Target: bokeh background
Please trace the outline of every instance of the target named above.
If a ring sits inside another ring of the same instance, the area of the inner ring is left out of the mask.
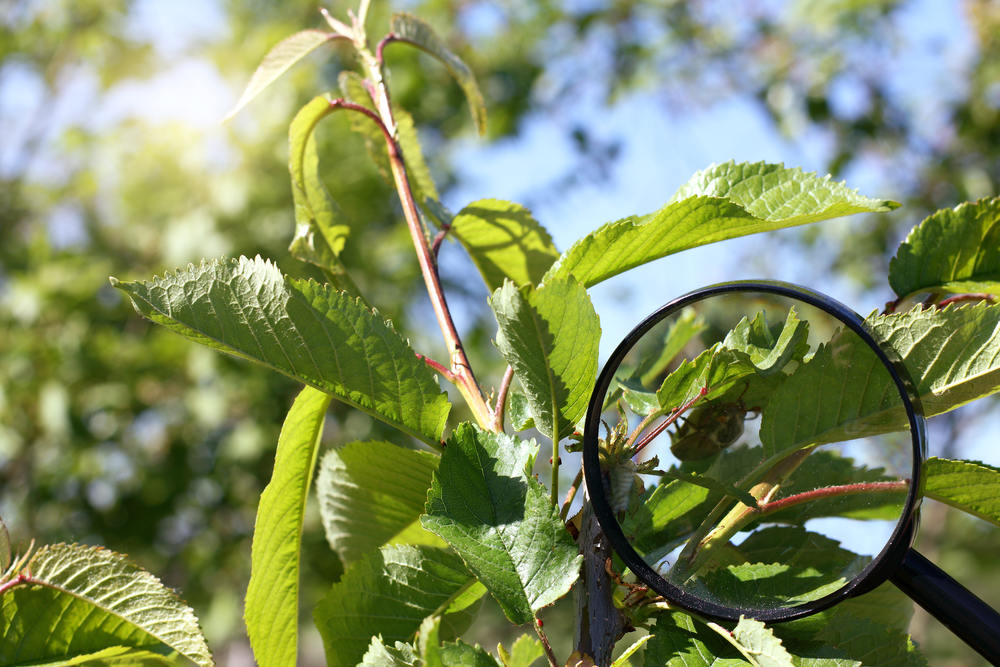
[[[313,1],[192,0],[0,0],[0,514],[19,543],[69,541],[107,545],[156,573],[194,605],[220,664],[247,664],[241,602],[249,574],[249,546],[257,497],[268,479],[280,421],[298,387],[280,376],[201,348],[138,318],[106,278],[138,279],[208,257],[263,254],[290,274],[310,273],[286,251],[294,229],[287,160],[287,125],[298,106],[336,86],[336,73],[354,64],[341,46],[319,49],[226,125],[220,124],[264,52],[289,33],[323,25]],[[990,0],[587,1],[375,0],[369,24],[372,36],[383,34],[391,9],[413,11],[433,24],[476,73],[490,112],[487,137],[476,138],[459,89],[436,62],[400,46],[388,50],[393,98],[416,116],[427,156],[447,205],[456,211],[474,198],[499,197],[527,204],[563,249],[602,222],[658,208],[696,170],[718,161],[779,161],[843,178],[863,193],[904,202],[902,210],[725,243],[671,257],[594,289],[607,351],[630,326],[664,300],[700,284],[731,278],[770,277],[806,283],[869,313],[892,298],[885,278],[889,259],[908,230],[931,211],[1000,192],[1000,4]],[[438,357],[442,349],[397,203],[343,118],[334,115],[318,133],[324,176],[333,195],[359,224],[344,258],[363,290],[420,348]],[[975,591],[1000,606],[1000,530],[928,502],[917,546]],[[471,265],[448,243],[441,256],[449,297],[480,377],[496,385],[503,370],[489,340],[496,329]],[[1000,463],[995,402],[985,401],[934,420],[930,453]],[[305,534],[304,611],[342,571],[313,515]],[[934,665],[977,664],[969,651],[934,621],[917,613],[912,631]],[[328,445],[381,436],[380,426],[359,414],[335,407],[323,440]],[[495,642],[494,612],[486,609],[474,639]],[[322,655],[314,636],[305,637],[306,663]],[[340,0],[328,9],[342,17],[348,4]],[[553,623],[568,623],[557,607]]]

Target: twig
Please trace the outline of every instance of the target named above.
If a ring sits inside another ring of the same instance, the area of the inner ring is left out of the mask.
[[[431,303],[450,355],[450,368],[456,386],[465,399],[481,428],[493,430],[495,421],[493,413],[487,405],[471,367],[453,320],[441,285],[436,262],[426,239],[402,154],[395,136],[396,126],[380,63],[364,43],[363,35],[357,35],[355,44],[375,93],[374,100],[379,113],[365,109],[366,115],[377,117],[386,142],[391,171]]]
[[[560,512],[560,518],[564,523],[567,519],[570,506],[574,499],[582,482],[583,470],[581,466],[568,491]]]
[[[542,621],[535,616],[534,628],[542,644],[547,658],[551,666],[552,667],[559,667],[559,663],[551,647],[551,645],[545,633],[542,628]]]
[[[992,303],[996,301],[997,297],[995,295],[987,293],[970,293],[966,294],[962,294],[947,298],[937,303],[936,305],[939,310],[949,305],[966,301],[987,301]]]
[[[508,366],[501,381],[493,410],[493,426],[495,431],[501,432],[503,429],[505,414],[505,409],[507,398],[514,374],[512,366]]]
[[[818,499],[856,493],[877,493],[907,491],[910,481],[906,480],[875,482],[867,482],[825,487],[789,496],[776,500],[759,504],[758,509],[754,511],[757,516],[771,514],[790,507]]]
[[[669,426],[676,421],[679,416],[707,394],[708,386],[703,386],[697,395],[681,406],[672,411],[663,422],[659,424],[649,433],[641,439],[634,449],[633,456],[637,454],[659,435]],[[652,414],[638,426],[626,445],[630,445],[653,417]]]

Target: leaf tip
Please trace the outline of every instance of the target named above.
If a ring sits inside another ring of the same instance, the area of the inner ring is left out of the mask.
[[[120,283],[119,279],[113,276],[109,276],[108,280],[109,280],[110,285],[115,288],[118,288]]]

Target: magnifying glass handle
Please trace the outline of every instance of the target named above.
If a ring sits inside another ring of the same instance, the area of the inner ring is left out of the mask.
[[[891,575],[890,581],[992,664],[1000,664],[1000,614],[915,550],[909,549],[898,569]]]

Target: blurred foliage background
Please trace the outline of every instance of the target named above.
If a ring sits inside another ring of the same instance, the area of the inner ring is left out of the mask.
[[[225,127],[218,123],[267,49],[292,31],[322,26],[314,1],[8,0],[0,4],[0,513],[18,541],[80,541],[123,551],[175,588],[196,608],[221,663],[247,653],[242,641],[241,602],[249,567],[249,544],[257,498],[268,479],[278,428],[297,387],[283,377],[207,351],[138,318],[108,283],[106,277],[141,278],[207,257],[261,253],[294,275],[311,272],[286,253],[294,226],[286,165],[286,126],[299,105],[336,85],[336,73],[352,63],[336,45],[310,57]],[[822,145],[820,166],[869,194],[890,194],[906,203],[907,227],[897,217],[873,216],[838,231],[799,229],[769,241],[807,255],[817,268],[849,278],[861,289],[883,289],[888,258],[909,226],[937,208],[1000,193],[1000,5],[990,0],[965,0],[953,8],[963,20],[963,55],[951,84],[917,100],[888,67],[906,45],[915,17],[934,15],[923,1],[831,0],[736,3],[706,0],[645,2],[410,0],[396,5],[429,20],[476,72],[490,111],[488,142],[528,142],[526,128],[540,117],[558,126],[570,148],[566,170],[533,190],[554,198],[587,184],[612,184],[623,155],[615,127],[602,122],[604,110],[650,98],[668,114],[696,116],[722,99],[745,99],[787,142]],[[344,258],[364,293],[423,349],[440,350],[398,205],[342,118],[334,118],[319,133],[324,175],[340,206],[359,223]],[[457,146],[469,146],[471,129],[460,91],[443,69],[410,49],[388,51],[394,100],[415,114],[429,161],[446,197],[464,184]],[[919,544],[975,590],[1000,605],[999,535],[992,526],[932,506]],[[462,314],[465,342],[488,385],[501,373],[491,347],[492,320],[465,264],[447,272],[449,295]],[[315,520],[306,535],[305,608],[341,570]],[[934,665],[969,664],[969,652],[936,623],[918,615],[913,629]],[[962,456],[964,440],[988,419],[989,404],[952,416],[931,432],[947,445],[934,454]],[[329,420],[326,443],[381,436],[378,425],[338,407]],[[369,33],[382,34],[391,8],[376,1]]]

